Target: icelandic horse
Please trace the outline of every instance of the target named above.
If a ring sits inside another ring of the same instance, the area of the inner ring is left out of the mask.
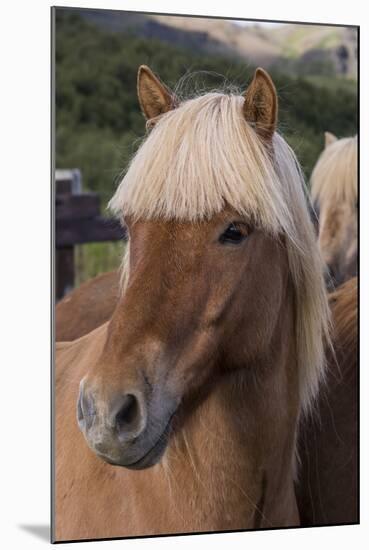
[[[350,524],[358,522],[358,420],[357,416],[358,400],[358,362],[357,345],[358,341],[357,278],[350,278],[357,274],[357,240],[358,228],[357,209],[358,193],[357,170],[357,136],[338,140],[332,133],[325,132],[325,148],[318,160],[311,176],[311,195],[318,222],[318,242],[326,267],[326,281],[328,290],[333,291],[329,298],[333,317],[333,341],[335,354],[329,353],[326,383],[322,385],[313,413],[302,422],[299,437],[299,453],[300,457],[299,480],[296,488],[302,525],[321,525]]]
[[[296,490],[301,522],[302,526],[351,524],[359,522],[358,509],[358,332],[358,299],[357,278],[355,277],[345,283],[329,296],[333,325],[333,345],[334,353],[329,352],[325,383],[321,386],[314,409],[310,415],[302,421],[299,436],[299,469]]]
[[[53,537],[55,541],[264,528],[300,525],[294,487],[297,474],[296,440],[301,419],[311,410],[325,372],[325,347],[329,341],[329,310],[321,261],[304,195],[301,171],[293,152],[276,130],[278,105],[274,84],[266,72],[258,68],[245,94],[210,93],[181,102],[146,66],[139,67],[137,96],[151,128],[111,201],[111,207],[125,221],[129,237],[120,295],[110,321],[75,341],[56,343],[55,392],[55,519]]]

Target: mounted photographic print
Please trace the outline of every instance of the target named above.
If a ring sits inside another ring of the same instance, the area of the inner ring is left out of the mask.
[[[357,351],[358,199],[358,26],[312,24],[198,17],[56,7],[52,10],[54,107],[53,116],[54,161],[53,166],[55,345],[53,372],[53,542],[58,542],[358,523],[358,370]]]

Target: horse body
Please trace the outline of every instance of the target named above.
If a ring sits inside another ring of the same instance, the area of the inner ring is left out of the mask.
[[[56,304],[55,313],[55,335],[56,341],[63,342],[74,340],[88,333],[109,320],[120,295],[119,275],[117,271],[105,273],[87,281],[66,296]]]
[[[258,69],[244,97],[211,93],[180,104],[147,68],[140,68],[138,86],[141,108],[154,121],[153,129],[132,162],[110,205],[123,216],[129,232],[128,257],[124,267],[121,293],[110,321],[74,342],[57,344],[56,358],[56,540],[253,528],[299,524],[293,484],[296,472],[296,442],[299,419],[310,408],[324,372],[324,343],[329,340],[329,314],[320,259],[306,206],[299,169],[292,152],[276,131],[277,100],[273,83],[265,72]]]
[[[335,292],[330,295],[330,301],[333,317],[333,331],[334,355],[329,354],[326,380],[319,393],[316,406],[311,415],[302,422],[299,437],[299,453],[301,464],[298,477],[297,494],[302,526],[346,524],[358,522],[358,472],[357,468],[358,448],[358,425],[357,418],[358,384],[357,347],[358,340],[357,325],[357,278],[353,278],[344,284]]]

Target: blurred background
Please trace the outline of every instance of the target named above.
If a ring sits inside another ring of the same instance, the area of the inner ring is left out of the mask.
[[[308,181],[313,167],[324,145],[324,132],[329,131],[340,137],[357,134],[357,56],[358,40],[356,28],[319,25],[285,24],[143,14],[103,10],[55,8],[56,145],[56,169],[77,168],[81,171],[84,191],[95,191],[101,196],[102,214],[107,215],[105,209],[129,160],[145,134],[145,122],[139,108],[136,92],[136,78],[139,65],[148,64],[169,87],[175,88],[182,77],[201,70],[185,82],[189,92],[209,90],[228,84],[245,89],[257,65],[269,71],[276,85],[280,101],[279,130],[296,153]],[[99,273],[117,268],[122,256],[122,242],[87,243],[74,246],[75,286]]]

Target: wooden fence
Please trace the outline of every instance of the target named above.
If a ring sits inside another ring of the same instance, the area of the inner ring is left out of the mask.
[[[126,238],[126,233],[118,221],[112,218],[102,217],[100,213],[100,199],[97,193],[83,192],[81,173],[77,168],[73,170],[56,170],[55,177],[55,238],[56,254],[55,258],[56,296],[57,301],[74,287],[75,274],[74,257],[74,245],[97,242],[122,240]]]

